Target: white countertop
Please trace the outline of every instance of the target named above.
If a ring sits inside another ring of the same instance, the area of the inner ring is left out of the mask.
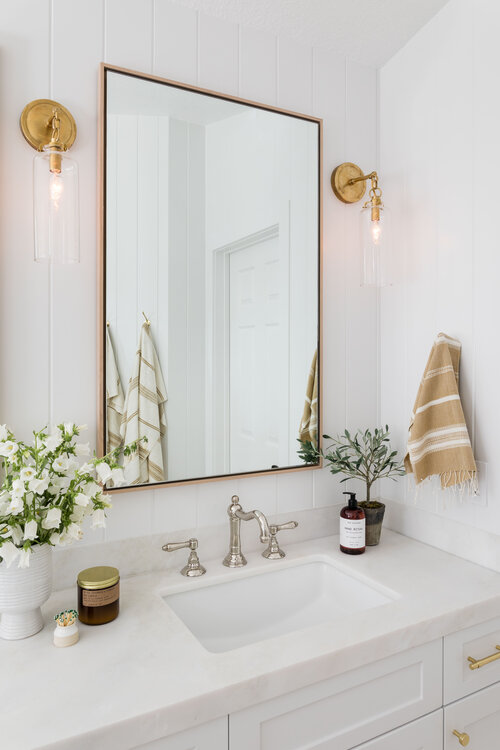
[[[76,588],[55,593],[44,608],[46,628],[35,636],[22,641],[0,642],[2,727],[0,743],[2,750],[70,747],[74,750],[125,750],[305,686],[500,615],[500,574],[384,529],[382,543],[359,556],[347,556],[338,551],[338,536],[286,546],[287,561],[326,555],[338,566],[363,579],[398,592],[399,599],[340,621],[320,625],[224,653],[208,653],[160,597],[187,584],[177,572],[160,572],[122,580],[119,618],[112,623],[97,627],[80,626],[80,643],[61,650],[52,646],[53,614],[76,605]],[[281,565],[282,561],[267,561],[258,553],[247,554],[248,566],[242,570],[224,569],[219,560],[206,563],[207,575],[188,581],[191,586],[232,579],[246,572]]]

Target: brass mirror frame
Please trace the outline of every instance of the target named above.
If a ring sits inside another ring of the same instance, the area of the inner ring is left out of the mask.
[[[98,166],[97,277],[98,298],[97,303],[97,456],[105,455],[106,402],[106,338],[105,334],[106,326],[106,151],[106,114],[107,72],[117,73],[245,105],[309,121],[318,124],[318,343],[318,366],[319,386],[318,409],[318,443],[321,448],[322,440],[323,380],[322,374],[323,302],[323,182],[322,167],[323,145],[323,119],[199,87],[101,62],[99,73],[98,150]],[[106,488],[107,492],[115,493],[227,480],[243,477],[263,476],[318,469],[322,467],[321,459],[317,464],[303,465],[232,474],[227,474],[128,486],[117,488]],[[306,373],[308,363],[304,366]]]

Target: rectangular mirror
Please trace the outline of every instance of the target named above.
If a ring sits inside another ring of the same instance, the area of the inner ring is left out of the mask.
[[[298,454],[300,440],[315,442],[320,431],[321,183],[321,120],[113,67],[101,66],[101,137],[100,160],[102,200],[99,319],[99,449],[101,453],[146,435],[138,456],[123,458],[128,486],[196,481],[210,478],[305,468]]]

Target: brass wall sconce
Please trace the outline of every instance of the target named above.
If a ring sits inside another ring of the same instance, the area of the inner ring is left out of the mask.
[[[78,187],[78,164],[66,155],[67,150],[73,145],[76,137],[76,123],[70,112],[62,105],[52,100],[40,99],[27,104],[20,116],[20,128],[26,140],[37,152],[34,158],[33,173],[34,225],[35,260],[39,262],[54,263],[72,263],[79,262],[79,210]]]
[[[366,174],[355,164],[347,162],[336,167],[331,176],[331,183],[334,194],[341,201],[347,204],[351,204],[359,201],[364,197],[366,190],[366,183],[369,179],[371,183],[368,200],[362,205],[361,214],[362,286],[388,286],[390,253],[389,213],[382,200],[382,192],[378,184],[378,176],[376,170]]]

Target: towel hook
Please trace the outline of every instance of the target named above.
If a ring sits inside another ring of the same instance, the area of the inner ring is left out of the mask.
[[[109,328],[110,327],[110,323],[108,319],[106,322],[106,326]]]
[[[144,312],[143,310],[142,313],[144,317],[146,323],[149,327],[151,324],[151,322],[150,321]]]

